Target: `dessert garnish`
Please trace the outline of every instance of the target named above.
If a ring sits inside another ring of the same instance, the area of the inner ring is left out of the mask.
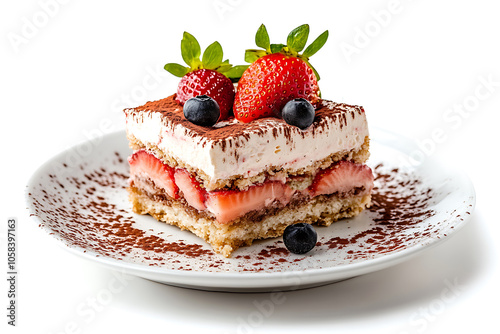
[[[194,36],[186,32],[184,32],[181,42],[181,51],[182,57],[188,67],[175,63],[169,63],[164,66],[165,70],[178,77],[182,78],[178,86],[176,97],[177,102],[183,105],[191,98],[202,95],[206,95],[212,98],[218,103],[220,110],[220,116],[219,120],[224,120],[228,118],[233,104],[235,93],[233,82],[238,80],[243,72],[248,66],[246,65],[233,66],[228,60],[223,60],[223,51],[221,45],[217,41],[208,46],[204,52],[200,61],[201,49],[199,44]]]
[[[311,125],[314,120],[315,114],[315,110],[313,106],[310,102],[303,98],[296,98],[286,103],[282,111],[281,115],[285,122],[291,125],[297,126],[299,128],[303,130],[307,128]]]
[[[287,44],[271,44],[266,28],[262,23],[257,32],[255,38],[256,45],[264,49],[254,49],[246,50],[245,60],[251,64],[242,75],[238,83],[238,89],[236,94],[233,108],[235,117],[240,121],[246,123],[259,118],[268,117],[279,117],[282,109],[288,101],[298,98],[304,98],[314,105],[320,100],[320,91],[318,85],[319,75],[309,62],[309,58],[317,52],[325,43],[328,37],[328,31],[324,32],[317,38],[304,50],[309,34],[309,25],[305,24],[293,29],[287,37]]]
[[[316,244],[317,240],[317,234],[314,228],[310,224],[306,223],[296,223],[286,227],[284,231],[283,238],[284,243],[286,247],[291,253],[300,254],[304,254],[308,252],[314,248]]]
[[[220,109],[218,103],[212,98],[206,95],[202,95],[194,97],[187,100],[184,105],[183,111],[185,118],[194,124],[204,126],[211,126],[215,124],[218,120],[220,116]]]

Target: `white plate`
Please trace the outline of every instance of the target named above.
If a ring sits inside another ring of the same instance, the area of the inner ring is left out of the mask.
[[[123,130],[76,146],[54,157],[39,168],[29,181],[26,196],[29,211],[37,222],[74,254],[123,272],[170,285],[217,291],[253,291],[290,290],[326,284],[383,269],[402,262],[449,237],[465,224],[474,208],[475,196],[472,184],[464,174],[439,165],[429,156],[423,164],[412,166],[409,157],[418,149],[411,141],[377,129],[372,129],[370,164],[378,176],[374,198],[375,205],[355,218],[341,221],[330,226],[317,228],[319,244],[309,253],[301,256],[288,253],[280,238],[256,242],[252,246],[240,248],[228,259],[215,254],[205,242],[190,233],[157,221],[149,216],[136,215],[131,211],[126,192],[128,169],[127,157],[131,153]]]

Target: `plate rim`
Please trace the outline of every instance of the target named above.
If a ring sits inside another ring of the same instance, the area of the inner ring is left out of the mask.
[[[349,272],[360,272],[364,274],[381,270],[409,259],[424,251],[439,245],[448,240],[466,225],[471,218],[476,205],[476,193],[471,179],[461,170],[455,166],[446,166],[446,171],[452,171],[455,177],[460,177],[460,183],[469,195],[467,208],[462,211],[470,211],[471,214],[465,216],[445,237],[435,239],[429,243],[423,245],[419,244],[374,258],[362,260],[358,262],[338,265],[329,267],[288,270],[276,272],[236,272],[228,271],[214,272],[199,270],[188,271],[151,266],[146,264],[129,262],[109,257],[81,247],[70,245],[57,235],[37,216],[33,215],[34,210],[30,196],[30,189],[39,177],[52,162],[66,155],[71,151],[93,140],[84,140],[68,148],[49,158],[36,169],[29,178],[26,186],[24,195],[30,219],[38,223],[50,236],[56,240],[61,247],[73,254],[106,267],[131,272],[139,277],[139,273],[170,276],[177,278],[189,277],[195,279],[207,278],[250,279],[254,287],[262,287],[268,285],[259,283],[272,279],[279,279],[292,274],[298,277],[303,276],[309,277],[340,276]],[[370,127],[370,140],[395,150],[405,153],[412,147],[417,148],[416,141],[394,132],[376,127]],[[101,142],[114,139],[113,137],[125,136],[125,129],[120,129],[100,136]],[[240,287],[241,285],[231,285],[225,280],[222,285],[207,284],[210,282],[203,282],[199,287],[208,286],[214,287],[223,286]],[[430,156],[426,158],[425,163],[432,163],[443,169],[443,164],[438,160]],[[377,136],[382,134],[389,137],[385,140]],[[395,146],[389,144],[388,140],[394,140]],[[320,282],[327,282],[326,278]]]

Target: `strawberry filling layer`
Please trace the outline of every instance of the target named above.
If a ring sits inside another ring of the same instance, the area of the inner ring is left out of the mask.
[[[274,181],[268,180],[261,184],[252,186],[245,190],[219,190],[207,192],[197,179],[186,170],[181,168],[173,168],[165,164],[152,154],[145,150],[140,150],[129,156],[130,172],[130,182],[140,184],[146,192],[154,194],[156,188],[162,189],[170,198],[178,200],[182,198],[191,206],[201,212],[210,212],[218,222],[223,224],[228,223],[250,212],[263,209],[271,205],[287,206],[295,195],[310,198],[322,195],[339,194],[349,194],[355,190],[354,195],[359,196],[372,192],[374,178],[371,170],[368,166],[347,161],[341,161],[317,173],[311,185],[302,190],[293,190],[287,182]],[[153,185],[141,181],[146,179],[151,181]]]

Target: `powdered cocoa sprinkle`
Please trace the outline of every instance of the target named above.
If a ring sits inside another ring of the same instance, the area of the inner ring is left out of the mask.
[[[140,228],[136,222],[137,216],[130,210],[125,188],[128,184],[128,167],[125,159],[115,152],[112,156],[111,166],[91,168],[85,164],[75,167],[66,166],[68,173],[48,174],[29,193],[33,208],[31,215],[37,216],[42,222],[41,226],[72,247],[81,247],[84,252],[91,251],[101,256],[175,270],[222,271],[269,271],[302,270],[310,267],[333,266],[373,258],[426,242],[431,238],[445,237],[441,234],[439,224],[427,224],[426,219],[435,215],[432,207],[435,190],[423,185],[417,175],[404,173],[396,169],[387,169],[381,164],[374,168],[375,180],[372,206],[361,214],[370,217],[370,226],[357,233],[355,223],[349,220],[351,235],[340,237],[323,237],[318,240],[315,250],[311,254],[299,257],[288,252],[280,238],[240,249],[229,260],[216,254],[201,240],[197,243],[191,243],[181,239],[174,233],[155,232],[155,227]],[[451,219],[464,220],[455,210],[450,213]],[[327,251],[330,255],[326,258],[313,254]],[[116,197],[123,198],[123,202],[117,202]],[[335,224],[327,229],[335,230]]]
[[[231,126],[213,127],[205,127],[196,125],[188,121],[183,114],[183,108],[175,99],[175,93],[174,95],[155,101],[151,101],[141,106],[123,110],[127,114],[134,114],[138,115],[140,112],[157,113],[162,114],[164,122],[168,122],[172,127],[180,125],[188,130],[191,137],[199,136],[203,140],[215,141],[224,151],[227,144],[239,145],[244,139],[249,140],[249,133],[255,133],[259,135],[268,135],[261,125],[272,120],[275,127],[271,130],[274,137],[284,137],[288,142],[291,138],[292,134],[304,137],[304,132],[296,127],[289,125],[283,120],[275,117],[256,120],[250,123],[233,122],[234,116],[227,121]],[[347,114],[353,117],[364,114],[361,106],[343,104],[325,100],[321,100],[317,110],[315,111],[314,130],[323,131],[328,127],[327,119],[331,118],[336,122],[338,121],[341,128],[347,124]],[[213,141],[211,145],[216,145]]]
[[[265,249],[264,249],[258,253],[258,256],[268,257],[287,256],[289,253],[289,251],[284,247],[269,246]]]
[[[379,165],[374,168],[375,180],[375,187],[372,194],[372,206],[368,209],[372,214],[373,227],[348,238],[334,237],[322,242],[331,249],[341,249],[348,245],[357,243],[363,239],[366,247],[360,252],[349,251],[348,254],[356,258],[370,258],[372,254],[381,254],[395,251],[404,247],[413,240],[418,240],[419,233],[401,233],[406,230],[411,231],[411,227],[436,214],[433,210],[429,208],[432,200],[432,189],[425,187],[421,187],[421,180],[411,175],[402,173],[397,169],[393,169],[388,172],[383,172],[383,165]],[[430,235],[431,229],[423,233]]]

